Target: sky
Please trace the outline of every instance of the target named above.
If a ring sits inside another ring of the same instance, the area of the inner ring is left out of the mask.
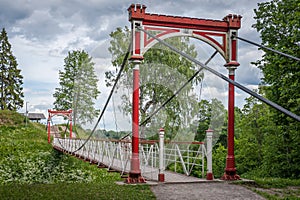
[[[259,35],[251,25],[255,23],[254,16],[254,9],[257,8],[257,4],[266,1],[248,0],[182,0],[170,1],[150,0],[132,1],[124,0],[120,1],[98,0],[50,0],[46,1],[34,0],[16,0],[12,1],[0,0],[0,21],[1,27],[6,29],[13,53],[17,60],[19,67],[24,78],[24,88],[25,102],[24,107],[18,111],[24,113],[26,104],[29,112],[43,112],[47,118],[47,110],[53,108],[55,88],[59,87],[59,70],[63,70],[64,59],[69,51],[78,50],[84,50],[89,53],[95,63],[95,70],[99,80],[98,86],[101,94],[96,102],[96,106],[101,108],[106,100],[110,90],[105,87],[104,72],[111,68],[111,56],[108,50],[110,38],[109,34],[118,27],[130,26],[127,9],[132,3],[139,3],[147,6],[146,12],[160,14],[222,20],[227,14],[237,14],[242,15],[242,26],[239,32],[239,36],[255,42],[260,43]],[[261,58],[262,52],[255,46],[239,41],[238,46],[238,60],[241,64],[236,71],[236,81],[251,89],[256,89],[261,80],[262,76],[260,70],[250,63]],[[219,98],[226,106],[227,96],[227,84],[209,73],[205,79],[202,96],[212,98]],[[190,40],[195,43],[198,51],[198,59],[203,62],[210,56],[211,48],[199,41]],[[218,57],[211,62],[211,66],[216,66],[221,73],[227,74],[227,70],[223,66],[226,62]],[[242,107],[245,103],[244,99],[250,95],[236,89],[236,105]]]

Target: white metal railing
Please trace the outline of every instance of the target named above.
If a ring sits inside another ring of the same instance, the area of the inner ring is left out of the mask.
[[[173,170],[177,172],[183,173],[188,176],[191,175],[193,169],[196,168],[199,170],[200,167],[202,176],[203,178],[205,174],[204,169],[206,150],[204,144],[200,142],[171,142],[168,144],[166,144],[165,151],[165,166],[169,169]]]
[[[203,178],[205,175],[204,167],[206,155],[212,155],[207,152],[204,143],[200,142],[167,142],[160,136],[161,143],[158,141],[141,140],[139,146],[140,169],[143,175],[147,174],[148,177],[152,178],[156,178],[158,173],[162,173],[166,168],[173,171],[183,173],[188,176],[191,175],[194,169],[200,170]],[[132,152],[131,145],[131,141],[125,140],[87,140],[81,139],[59,138],[54,138],[53,142],[53,146],[58,149],[75,155],[80,158],[91,162],[100,166],[104,166],[110,169],[117,170],[123,173],[130,171],[130,161]],[[86,142],[86,143],[79,151],[78,149]],[[211,164],[211,158],[206,158]],[[211,166],[207,167],[211,172],[212,170]]]
[[[89,140],[80,150],[76,151],[87,140],[81,139],[59,138],[54,138],[53,143],[54,147],[66,152],[71,153],[83,159],[94,163],[99,165],[104,165],[110,169],[120,170],[122,173],[130,171],[130,161],[132,152],[131,149],[131,142],[127,141],[113,140]],[[157,170],[158,166],[158,158],[157,160],[159,150],[157,143],[152,141],[148,142],[146,141],[142,141],[139,146],[140,154],[140,166],[143,173],[148,173]]]

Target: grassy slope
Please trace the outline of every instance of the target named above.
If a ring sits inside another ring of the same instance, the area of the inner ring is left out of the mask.
[[[0,199],[156,199],[150,190],[149,186],[145,185],[134,186],[130,185],[117,185],[115,181],[121,181],[119,174],[115,173],[109,173],[104,169],[99,169],[95,166],[81,161],[56,151],[47,142],[47,134],[44,126],[30,122],[27,127],[25,126],[24,117],[16,113],[5,111],[0,111]]]
[[[300,199],[300,180],[293,179],[273,178],[265,178],[249,177],[255,181],[253,182],[246,182],[242,181],[232,182],[235,184],[239,184],[244,186],[253,191],[270,200],[281,200],[283,199],[296,200]]]

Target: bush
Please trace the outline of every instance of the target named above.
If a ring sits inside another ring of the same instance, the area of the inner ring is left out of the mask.
[[[226,162],[227,149],[221,144],[220,143],[214,148],[212,156],[213,158],[213,173],[215,178],[221,178],[219,177],[223,176]]]

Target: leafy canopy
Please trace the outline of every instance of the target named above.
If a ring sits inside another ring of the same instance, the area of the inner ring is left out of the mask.
[[[144,121],[154,111],[175,93],[196,71],[197,67],[185,59],[160,44],[156,44],[144,54],[144,59],[140,67],[140,123]],[[166,130],[166,137],[170,139],[175,137],[170,133],[174,133],[180,128],[194,120],[192,119],[196,114],[197,101],[195,96],[191,92],[193,88],[191,84],[184,89],[184,91],[165,106],[163,110],[150,120],[146,125],[149,132],[156,133],[159,128],[164,127]],[[109,50],[112,55],[112,63],[116,70],[106,71],[106,80],[107,86],[111,86],[115,79],[115,71],[118,71],[130,41],[130,31],[126,26],[124,29],[118,28],[110,34],[111,40]],[[189,38],[174,37],[167,39],[168,43],[193,57],[198,56],[194,46],[189,44]],[[127,88],[131,94],[132,86],[132,71],[133,65],[130,64],[125,67],[125,72],[121,78],[119,88]],[[131,115],[131,96],[125,93],[122,97],[122,110],[127,115]],[[202,75],[199,75],[193,83],[200,82]],[[145,125],[142,125],[142,130],[145,130]],[[142,132],[142,137],[146,136]]]
[[[94,64],[91,57],[84,51],[78,51],[69,52],[67,56],[64,61],[65,62],[63,71],[59,71],[60,87],[55,89],[55,93],[53,95],[55,99],[54,108],[58,110],[66,110],[73,109],[73,118],[74,124],[78,122],[82,124],[91,123],[96,115],[97,116],[99,111],[95,109],[94,104],[94,100],[96,99],[100,92],[97,87],[98,78],[97,77],[94,70]]]
[[[237,124],[240,131],[237,143],[237,168],[243,173],[253,174],[257,176],[284,177],[295,178],[300,178],[299,168],[300,154],[299,146],[300,142],[299,134],[300,130],[300,123],[269,107],[256,101],[252,97],[247,99],[247,103],[243,109],[243,119]],[[275,0],[258,4],[258,9],[254,9],[255,13],[256,24],[253,25],[261,35],[262,44],[271,48],[299,58],[300,56],[300,4],[299,0]],[[260,92],[270,100],[277,103],[300,116],[300,86],[299,82],[300,78],[300,63],[290,58],[285,57],[269,51],[265,51],[263,57],[255,63],[263,72],[263,85]]]

